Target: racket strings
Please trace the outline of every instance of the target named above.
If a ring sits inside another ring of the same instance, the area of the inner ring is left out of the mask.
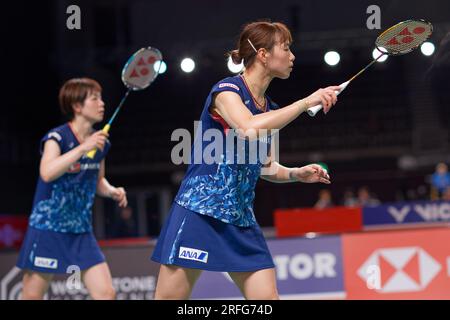
[[[158,75],[161,67],[162,55],[158,49],[149,47],[147,48],[143,48],[135,53],[129,60],[124,68],[122,72],[122,79],[125,85],[133,90],[140,90],[144,89],[150,85],[155,79]],[[156,63],[160,64],[155,68]]]
[[[376,43],[377,47],[385,49],[380,51],[386,51],[387,54],[395,55],[408,53],[419,46],[429,38],[433,30],[432,25],[426,22],[418,20],[411,20],[409,21],[400,23],[390,28],[384,32],[377,38]]]

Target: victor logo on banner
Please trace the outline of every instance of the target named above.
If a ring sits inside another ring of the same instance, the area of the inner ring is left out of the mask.
[[[419,204],[411,206],[407,205],[403,207],[397,208],[394,206],[389,206],[387,210],[395,220],[399,223],[403,222],[406,216],[412,211],[421,217],[425,221],[450,220],[450,203],[443,202],[445,203],[430,203],[422,205]]]
[[[390,224],[421,223],[450,222],[450,201],[416,201],[414,202],[404,202],[388,204],[371,207],[362,207],[363,217],[363,222],[364,226],[372,226]]]

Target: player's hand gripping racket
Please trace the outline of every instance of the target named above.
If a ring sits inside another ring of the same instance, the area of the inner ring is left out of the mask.
[[[130,92],[131,91],[136,91],[145,89],[155,80],[159,73],[162,63],[162,54],[158,49],[150,47],[142,48],[133,54],[127,61],[122,70],[121,78],[127,90],[108,123],[101,129],[106,133],[110,130],[111,125],[124,103]],[[93,149],[86,154],[92,160],[95,156],[97,149]]]
[[[391,27],[378,36],[375,43],[377,50],[380,51],[380,55],[346,82],[340,84],[340,90],[335,92],[338,96],[348,85],[348,84],[361,74],[384,55],[395,56],[402,55],[410,52],[417,48],[430,37],[433,31],[432,24],[424,20],[408,20],[399,23]],[[324,107],[321,104],[307,109],[307,113],[311,116],[314,116]]]

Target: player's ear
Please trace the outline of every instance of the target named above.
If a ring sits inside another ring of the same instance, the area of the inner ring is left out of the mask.
[[[77,102],[78,103],[76,103],[72,105],[73,113],[76,114],[80,113],[83,106],[82,104]]]
[[[270,54],[270,52],[268,52],[265,48],[261,48],[263,49],[260,49],[258,53],[260,57],[261,62],[266,66],[267,64],[267,59]]]

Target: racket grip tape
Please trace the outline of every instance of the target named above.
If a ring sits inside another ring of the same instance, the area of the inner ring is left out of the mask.
[[[323,108],[322,104],[318,104],[318,105],[311,107],[307,109],[307,112],[309,116],[314,117],[319,111],[323,109]],[[350,81],[348,81],[343,83],[338,87],[342,88],[338,91],[335,91],[336,95],[338,95],[346,88]]]
[[[87,153],[87,157],[91,159],[93,159],[95,156],[97,151],[96,147],[95,149],[93,149]],[[110,124],[106,124],[103,128],[102,131],[106,133],[108,133],[110,129]]]

